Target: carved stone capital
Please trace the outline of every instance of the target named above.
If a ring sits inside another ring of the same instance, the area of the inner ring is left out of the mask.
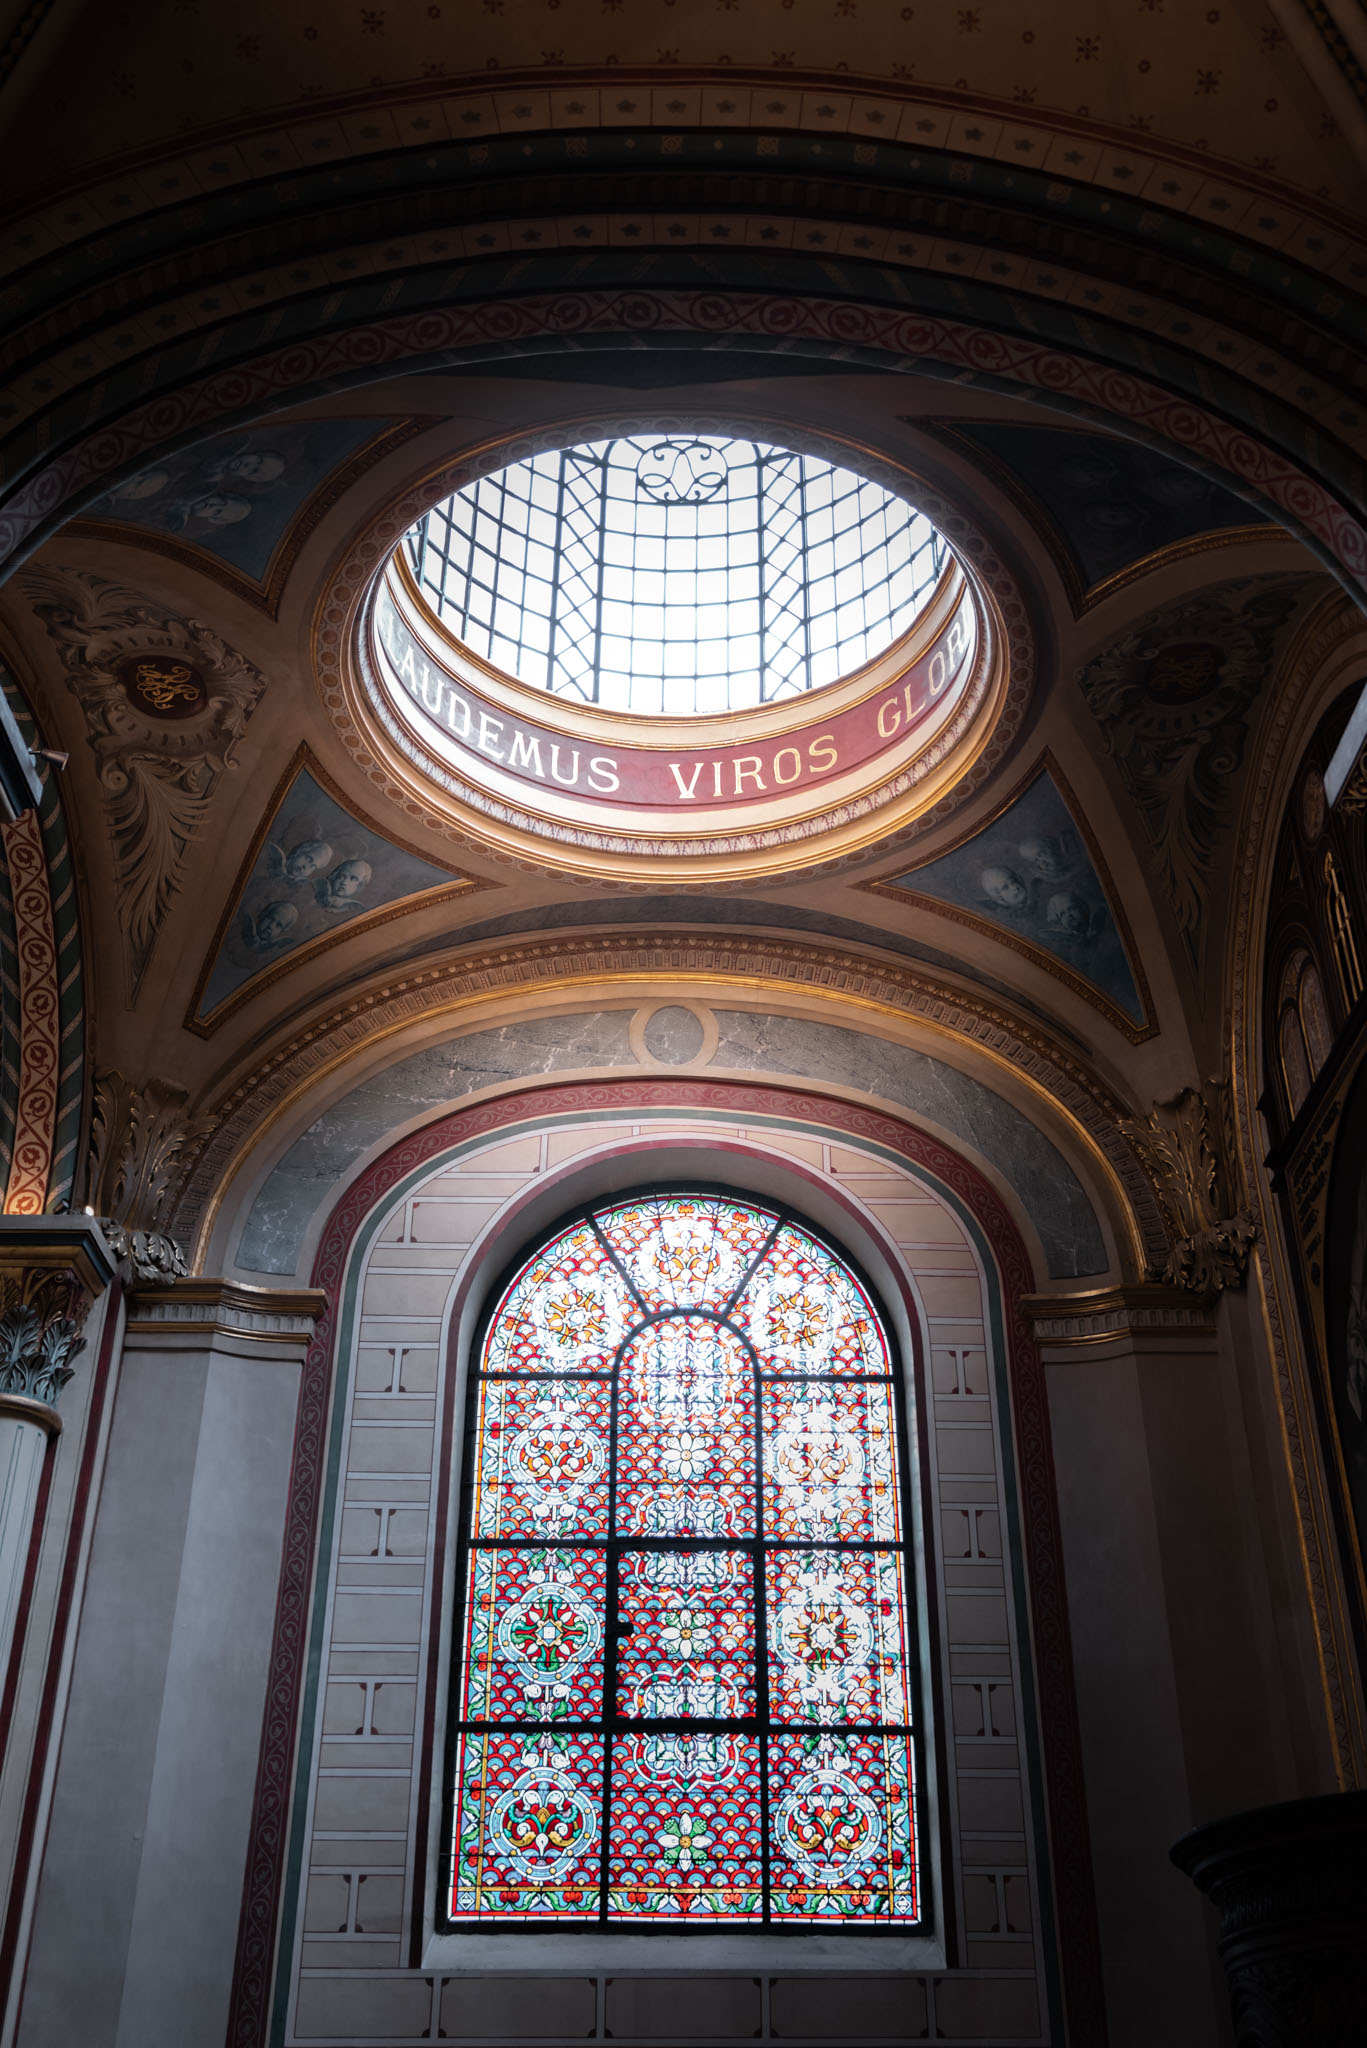
[[[73,1376],[73,1362],[85,1346],[82,1331],[94,1299],[114,1276],[115,1266],[98,1227],[89,1219],[42,1217],[0,1219],[0,1397],[6,1412],[37,1420],[34,1409],[54,1409],[62,1390]]]
[[[1213,1294],[1242,1286],[1257,1227],[1241,1186],[1232,1134],[1232,1100],[1229,1079],[1212,1078],[1201,1089],[1185,1088],[1170,1100],[1156,1104],[1148,1119],[1126,1119],[1123,1129],[1150,1168],[1170,1230],[1170,1250],[1161,1277],[1168,1284],[1195,1294]]]
[[[137,1085],[113,1068],[104,1068],[95,1075],[89,1174],[92,1206],[103,1216],[105,1234],[130,1279],[153,1282],[184,1276],[188,1269],[182,1246],[161,1227],[187,1156],[206,1134],[206,1123],[187,1115],[188,1091],[158,1078]]]
[[[1367,2038],[1367,1976],[1362,1967],[1363,1933],[1367,1923],[1367,1792],[1347,1792],[1240,1813],[1193,1830],[1174,1846],[1171,1859],[1207,1895],[1219,1913],[1219,1948],[1227,1975],[1237,2048],[1335,2048]]]

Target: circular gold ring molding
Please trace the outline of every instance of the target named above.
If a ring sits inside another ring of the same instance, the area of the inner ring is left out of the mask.
[[[352,753],[406,810],[504,858],[616,881],[725,883],[830,865],[935,821],[998,760],[1020,722],[1033,673],[1033,645],[1020,592],[992,549],[990,578],[973,559],[974,533],[946,532],[953,553],[932,596],[907,634],[882,655],[834,685],[773,705],[687,719],[645,718],[574,704],[500,673],[443,629],[420,596],[397,543],[423,511],[477,474],[522,458],[531,444],[524,438],[487,445],[427,476],[394,499],[347,552],[328,585],[315,620],[314,653],[320,688]],[[942,530],[967,524],[919,482],[872,453],[823,437],[821,447],[913,499]],[[721,428],[721,421],[641,421],[575,421],[535,438],[543,448],[625,427]],[[793,445],[813,445],[813,437],[783,430]]]

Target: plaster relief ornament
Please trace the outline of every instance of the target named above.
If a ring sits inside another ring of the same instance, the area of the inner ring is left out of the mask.
[[[89,1174],[90,1199],[115,1254],[140,1280],[163,1280],[184,1275],[187,1268],[182,1246],[163,1229],[182,1173],[212,1126],[211,1120],[188,1116],[189,1093],[183,1088],[154,1078],[138,1087],[113,1068],[95,1072]]]
[[[182,884],[189,849],[202,831],[219,777],[234,764],[234,751],[266,685],[260,672],[201,622],[178,617],[142,595],[87,572],[53,568],[26,575],[23,587],[62,655],[68,682],[84,713],[114,847],[116,896],[125,941],[130,996],[135,998],[170,903]]]
[[[1291,615],[1303,582],[1252,578],[1235,582],[1149,616],[1076,674],[1083,694],[1100,727],[1103,741],[1135,803],[1185,950],[1193,967],[1199,964],[1216,869],[1233,819],[1253,700],[1268,678],[1280,630]],[[1065,930],[1072,911],[1059,906],[1058,919]]]
[[[1230,1081],[1211,1079],[1200,1092],[1187,1087],[1144,1120],[1125,1120],[1125,1133],[1146,1153],[1154,1166],[1173,1235],[1172,1249],[1161,1277],[1167,1283],[1206,1295],[1242,1286],[1257,1230],[1238,1178],[1231,1126],[1232,1105]]]

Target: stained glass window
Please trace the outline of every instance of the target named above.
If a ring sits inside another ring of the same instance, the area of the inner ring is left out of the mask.
[[[865,1287],[822,1241],[778,1210],[724,1196],[675,1194],[616,1202],[564,1228],[522,1267],[497,1303],[472,1373],[450,1760],[447,1910],[451,1926],[665,1928],[727,1926],[904,1929],[919,1920],[913,1640],[899,1393],[887,1339]]]

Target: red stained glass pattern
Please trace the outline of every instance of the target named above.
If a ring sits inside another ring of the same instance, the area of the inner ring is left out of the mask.
[[[619,1712],[634,1719],[739,1719],[755,1712],[755,1624],[752,1556],[745,1550],[704,1551],[671,1549],[622,1552],[619,1563],[618,1612],[622,1639],[618,1654],[617,1693]]]
[[[906,1922],[917,1917],[917,1863],[914,1818],[914,1750],[908,1735],[775,1737],[769,1755],[769,1804],[771,1911],[775,1922],[831,1920],[864,1927]]]
[[[462,1734],[457,1743],[452,1907],[454,1915],[522,1920],[598,1918],[604,1745],[602,1737],[494,1734]]]
[[[776,1215],[750,1205],[699,1197],[654,1198],[602,1213],[596,1221],[646,1307],[654,1311],[691,1307],[722,1311],[740,1288],[748,1270],[774,1232]]]
[[[608,1524],[611,1390],[609,1383],[490,1380],[483,1383],[475,1436],[474,1525],[478,1536],[487,1538],[521,1536],[547,1538],[605,1536]]]
[[[687,1193],[618,1202],[569,1226],[522,1267],[495,1309],[472,1380],[461,1621],[457,1636],[448,1906],[452,1924],[656,1927],[732,1924],[903,1928],[918,1920],[912,1638],[895,1379],[883,1327],[861,1282],[808,1231],[759,1204]]]
[[[602,1713],[606,1555],[601,1549],[545,1550],[521,1547],[472,1551],[466,1597],[463,1720],[541,1722],[600,1718]]]
[[[611,1919],[668,1924],[684,1917],[700,1921],[761,1919],[763,1898],[759,1745],[753,1737],[737,1736],[710,1744],[712,1768],[692,1768],[686,1777],[669,1767],[669,1746],[646,1739],[619,1737],[614,1741],[609,1833],[608,1906]]]
[[[619,1372],[618,1522],[621,1532],[665,1536],[747,1536],[755,1533],[754,1373],[740,1339],[723,1326],[703,1316],[675,1316],[652,1322],[624,1351]]]
[[[485,1371],[493,1372],[607,1371],[611,1366],[614,1352],[629,1329],[640,1319],[637,1306],[606,1246],[586,1223],[529,1261],[509,1287],[492,1322],[486,1346]]]
[[[771,1243],[735,1308],[734,1321],[758,1351],[761,1370],[775,1373],[887,1375],[891,1370],[886,1343],[870,1300],[852,1276],[833,1266],[830,1254],[796,1226],[785,1224]]]
[[[901,1532],[895,1455],[896,1429],[891,1382],[775,1380],[763,1389],[763,1442],[766,1536],[819,1542],[898,1540]]]
[[[772,1720],[821,1726],[877,1723],[910,1724],[911,1704],[907,1649],[910,1639],[904,1562],[900,1552],[826,1549],[770,1551],[767,1558],[767,1601],[770,1666],[770,1709]]]

